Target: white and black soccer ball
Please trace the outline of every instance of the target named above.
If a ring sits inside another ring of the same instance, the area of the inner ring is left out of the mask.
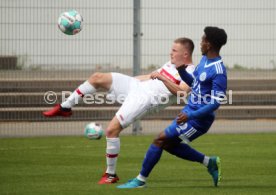
[[[88,124],[87,124],[84,131],[85,137],[86,137],[91,140],[95,140],[99,139],[103,136],[104,132],[102,126],[98,123],[92,122]]]
[[[82,16],[75,10],[70,10],[65,12],[64,12],[59,16],[58,21],[58,26],[60,30],[64,33],[68,35],[74,35],[78,33],[82,30],[82,26],[83,20]]]

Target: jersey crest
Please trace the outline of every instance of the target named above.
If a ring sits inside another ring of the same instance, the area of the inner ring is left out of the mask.
[[[200,82],[201,81],[205,81],[207,76],[206,72],[202,72],[199,77]]]

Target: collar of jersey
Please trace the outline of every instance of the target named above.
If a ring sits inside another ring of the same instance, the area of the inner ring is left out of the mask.
[[[218,56],[218,57],[210,59],[209,60],[206,56],[205,66],[203,67],[209,67],[216,64],[223,62],[222,61],[220,56]]]

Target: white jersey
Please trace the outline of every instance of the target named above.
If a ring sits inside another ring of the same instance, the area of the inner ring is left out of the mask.
[[[159,97],[164,97],[168,98],[172,95],[171,93],[162,81],[158,80],[159,79],[141,81],[133,77],[132,77],[118,73],[112,73],[112,80],[113,80],[110,92],[116,98],[117,102],[119,97],[124,99],[122,105],[116,114],[116,116],[120,123],[123,128],[127,127],[131,123],[140,118],[149,111],[154,110],[157,108],[164,108],[170,104],[166,103]],[[173,82],[179,85],[183,82],[174,65],[168,62],[159,69],[157,71],[164,76],[169,79]],[[192,73],[195,68],[194,64],[187,67],[187,72]]]
[[[173,82],[179,85],[182,81],[183,82],[176,68],[176,66],[169,61],[170,62],[165,63],[161,68],[157,70],[158,72]],[[192,74],[195,69],[195,66],[193,64],[189,64],[187,68],[186,69],[188,73]]]
[[[171,81],[176,84],[179,85],[184,82],[181,78],[174,64],[173,65],[170,61],[166,63],[163,66],[157,70],[158,72]],[[157,79],[153,80],[147,80],[142,82],[142,85],[146,85],[144,87],[150,92],[154,93],[157,95],[163,94],[166,95],[172,95],[171,93],[162,81],[161,81]],[[195,69],[195,67],[193,64],[189,64],[187,68],[186,69],[188,73],[192,74]]]
[[[180,76],[176,68],[175,69],[175,65],[170,63],[171,62],[168,62],[165,64],[159,69],[157,71],[164,76],[176,84],[179,85],[181,81],[182,81]]]

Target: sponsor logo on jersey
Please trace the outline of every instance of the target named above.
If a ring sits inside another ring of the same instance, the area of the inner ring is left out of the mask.
[[[178,80],[168,72],[164,69],[163,68],[160,72],[160,74],[161,74],[173,82],[178,85],[180,84],[180,81]]]

